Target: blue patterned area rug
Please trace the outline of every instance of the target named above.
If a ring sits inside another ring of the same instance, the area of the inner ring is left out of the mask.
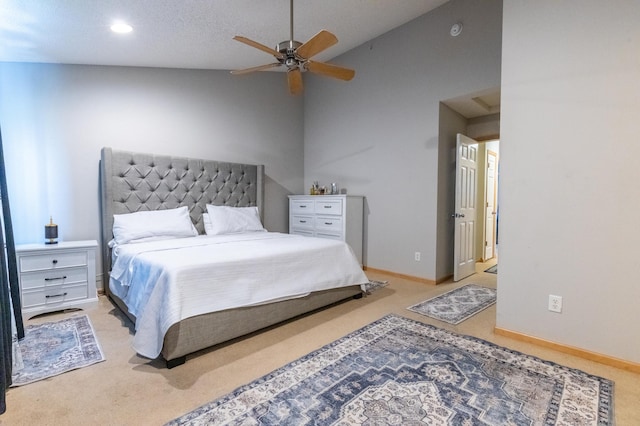
[[[610,425],[613,421],[613,382],[576,370],[513,351],[473,337],[460,335],[400,316],[389,315],[224,396],[172,421],[167,425],[385,425],[389,424],[400,425]]]
[[[25,337],[17,343],[18,347],[14,352],[17,356],[14,362],[12,381],[12,386],[21,386],[67,372],[76,369],[88,366],[105,360],[100,346],[96,338],[88,316],[84,315],[67,318],[57,321],[27,326],[25,330]]]
[[[472,284],[469,284],[406,308],[412,311],[451,324],[458,324],[481,311],[492,305],[496,302],[496,290]]]

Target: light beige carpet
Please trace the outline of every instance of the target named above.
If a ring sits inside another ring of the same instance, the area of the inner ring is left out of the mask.
[[[99,338],[106,360],[93,366],[20,387],[8,389],[7,397],[7,412],[0,416],[0,425],[161,425],[268,373],[390,313],[401,315],[453,331],[478,337],[506,347],[613,380],[615,384],[615,410],[617,425],[640,425],[640,376],[611,367],[493,334],[495,323],[495,304],[455,327],[408,311],[406,307],[470,282],[485,286],[496,286],[496,275],[481,273],[491,264],[478,264],[478,274],[457,283],[449,282],[434,286],[388,275],[366,272],[371,280],[390,281],[387,286],[359,300],[352,300],[295,320],[245,339],[188,357],[186,364],[168,371],[162,362],[147,360],[136,355],[131,349],[132,331],[130,323],[105,297],[101,297],[97,307],[86,311]],[[68,315],[63,313],[28,321],[27,324],[48,321]]]

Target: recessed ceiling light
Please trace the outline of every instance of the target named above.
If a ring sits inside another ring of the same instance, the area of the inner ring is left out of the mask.
[[[133,29],[131,26],[123,22],[116,22],[110,27],[113,32],[122,34],[131,32]]]

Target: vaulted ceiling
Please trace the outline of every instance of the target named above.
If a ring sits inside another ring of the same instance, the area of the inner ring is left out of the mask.
[[[0,0],[0,61],[206,69],[229,70],[247,68],[273,62],[273,58],[264,52],[233,40],[234,36],[241,35],[274,49],[279,42],[290,40],[290,0],[54,0]],[[330,61],[337,56],[410,21],[444,4],[449,0],[298,0],[293,2],[293,27],[294,39],[303,43],[323,28],[338,36],[338,43],[313,58],[319,61]],[[500,90],[445,101],[448,105],[468,118],[499,112]],[[114,33],[109,29],[114,22],[127,22],[134,30],[125,34]]]
[[[267,54],[233,40],[234,35],[242,35],[270,47],[290,39],[290,0],[284,0],[30,0],[1,0],[0,5],[0,61],[33,62],[232,70],[263,64],[271,59]],[[294,0],[294,38],[303,43],[323,28],[338,36],[339,43],[314,58],[324,62],[438,7],[448,0]],[[134,28],[129,34],[114,34],[109,27],[116,21],[124,21]]]

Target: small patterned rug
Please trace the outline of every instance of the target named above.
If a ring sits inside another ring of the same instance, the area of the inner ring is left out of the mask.
[[[504,348],[474,337],[461,335],[396,315],[388,315],[261,378],[172,421],[168,425],[380,425],[554,425],[610,425],[613,421],[613,382],[605,379]]]
[[[451,324],[458,324],[481,311],[492,305],[496,302],[496,290],[472,284],[469,284],[461,287],[407,308],[412,311]]]
[[[494,265],[485,270],[484,272],[496,274],[498,273],[498,264]]]
[[[88,366],[105,360],[100,346],[96,338],[88,316],[82,315],[36,325],[30,325],[25,328],[25,337],[17,343],[19,348],[15,352],[18,357],[14,362],[12,381],[12,386],[21,386],[67,372],[76,369]]]
[[[370,282],[364,285],[365,287],[364,293],[368,295],[369,295],[373,292],[388,285],[388,281],[379,281],[371,280]]]

